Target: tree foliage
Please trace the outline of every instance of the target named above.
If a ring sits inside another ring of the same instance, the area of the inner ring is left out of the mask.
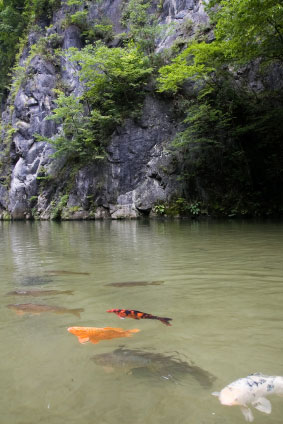
[[[82,104],[81,99],[73,95],[67,96],[59,90],[55,90],[57,97],[55,101],[56,107],[53,112],[47,119],[54,120],[57,124],[61,124],[60,134],[51,140],[48,139],[54,146],[56,150],[54,156],[59,156],[66,153],[70,159],[79,157],[81,160],[89,159],[101,158],[103,154],[103,150],[99,143],[94,144],[94,136],[90,121],[85,112],[83,102]]]
[[[236,0],[232,1],[228,0],[222,0],[215,10],[212,9],[211,16],[216,23],[215,34],[216,40],[221,42],[227,58],[235,63],[243,64],[258,58],[265,62],[276,61],[283,61],[283,0]]]
[[[86,88],[85,97],[94,105],[101,104],[101,108],[110,110],[114,104],[121,109],[125,108],[129,111],[136,101],[140,91],[141,94],[148,78],[152,71],[148,59],[141,50],[133,45],[129,45],[124,48],[110,48],[99,42],[94,46],[89,45],[80,51],[73,49],[68,50],[71,54],[70,59],[78,63],[81,67],[80,74],[80,78]]]
[[[23,19],[23,14],[25,6],[25,0],[4,0],[0,5],[0,100],[4,93],[9,80],[8,75],[10,69],[13,63],[17,49],[17,45],[19,38],[22,34],[25,27],[25,19]]]
[[[258,59],[263,63],[268,64],[278,62],[283,63],[283,1],[263,0],[223,0],[219,2],[210,2],[210,16],[215,25],[214,33],[216,38],[211,43],[194,41],[168,65],[160,69],[160,91],[176,91],[187,78],[202,79],[210,77],[212,72],[220,71],[225,66],[241,66],[248,63],[252,60]]]
[[[158,33],[160,27],[158,26],[156,17],[148,12],[151,5],[149,1],[139,0],[129,0],[124,7],[122,14],[122,23],[128,30],[128,32],[123,34],[125,40],[134,42],[138,44],[143,51],[149,54],[153,53],[155,45],[155,39]]]
[[[36,22],[40,20],[48,21],[54,8],[58,6],[59,0],[4,0],[0,2],[0,103],[4,94],[8,92],[8,85],[10,81],[10,74],[12,66],[14,65],[15,57],[20,47],[20,40],[31,26]]]
[[[56,102],[57,106],[54,110],[52,115],[47,119],[52,119],[62,124],[61,135],[49,141],[54,144],[59,154],[63,152],[73,155],[77,155],[80,159],[102,157],[105,145],[116,126],[121,124],[126,117],[132,116],[139,111],[148,77],[152,71],[147,57],[137,47],[130,45],[124,48],[110,48],[98,41],[95,45],[89,45],[80,51],[76,49],[69,49],[68,54],[69,60],[80,65],[79,77],[85,88],[84,94],[77,98],[59,93]]]
[[[282,71],[283,47],[283,2],[270,0],[224,0],[210,2],[209,11],[214,28],[214,38],[211,42],[194,40],[170,64],[160,68],[159,85],[159,92],[170,92],[175,96],[187,99],[180,110],[186,117],[183,123],[185,129],[178,134],[173,144],[174,149],[181,150],[183,155],[182,171],[186,189],[197,197],[197,179],[201,178],[210,198],[210,204],[215,203],[215,208],[229,214],[261,213],[260,208],[264,209],[264,213],[283,209],[283,197],[277,188],[283,184],[283,168],[278,159],[283,157],[282,139],[283,99],[279,84],[270,83],[270,74]],[[194,81],[194,93],[187,94],[183,88],[186,81]],[[260,81],[260,89],[252,88],[250,70],[253,80]]]

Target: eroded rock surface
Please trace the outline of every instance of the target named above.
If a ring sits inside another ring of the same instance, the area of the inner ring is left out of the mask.
[[[141,117],[136,120],[128,119],[112,136],[107,149],[107,158],[102,161],[98,160],[76,171],[76,175],[71,177],[71,169],[66,169],[65,158],[57,159],[52,158],[53,148],[46,141],[36,141],[36,136],[51,137],[61,131],[54,121],[46,120],[54,105],[54,89],[60,84],[68,87],[70,93],[81,94],[82,90],[74,65],[69,63],[63,56],[57,61],[36,54],[29,63],[19,88],[12,99],[11,95],[6,109],[3,114],[3,123],[14,128],[9,153],[2,148],[0,155],[3,161],[7,161],[4,172],[0,173],[0,217],[10,216],[15,219],[29,219],[33,216],[43,219],[55,218],[59,216],[63,219],[72,219],[135,218],[143,214],[149,214],[155,205],[169,200],[180,193],[181,189],[172,158],[167,149],[177,130],[170,101],[166,102],[149,90],[145,100]],[[196,25],[208,23],[202,2],[198,0],[165,0],[159,16],[160,23],[176,22],[176,30],[158,41],[157,52],[169,46],[184,31],[179,24],[189,19]],[[63,49],[82,46],[80,31],[74,24],[63,29],[61,24],[68,10],[65,2],[54,16],[52,29],[45,30],[45,36],[56,34],[61,37],[61,45]],[[114,31],[119,34],[123,29],[120,24],[122,0],[108,0],[102,3],[88,5],[88,19],[92,21],[103,14],[113,22]],[[19,64],[23,64],[29,55],[29,47],[39,39],[39,35],[32,33]],[[1,175],[7,174],[8,168],[10,177],[2,181]]]

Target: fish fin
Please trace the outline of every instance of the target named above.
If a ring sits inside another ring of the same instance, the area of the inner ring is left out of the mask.
[[[26,313],[23,311],[16,311],[16,315],[21,316],[22,316]]]
[[[93,344],[97,344],[101,341],[93,338],[89,338],[89,341]]]
[[[168,322],[172,320],[171,318],[159,318],[160,321],[164,324],[168,326],[172,326],[172,324]]]
[[[65,289],[64,294],[73,295],[73,291],[71,290],[66,290]]]
[[[107,374],[112,373],[114,372],[114,368],[110,366],[103,366],[103,368],[104,372],[109,373]]]
[[[118,317],[121,319],[125,319],[125,317]]]
[[[78,341],[82,344],[86,343],[91,340],[89,338],[88,336],[87,336],[76,336],[78,337]]]
[[[141,331],[138,329],[133,329],[128,331],[131,333],[136,333]]]
[[[251,422],[254,420],[254,417],[252,412],[250,408],[243,406],[240,407],[240,408],[246,420],[246,421]]]
[[[258,410],[267,414],[270,414],[272,409],[272,406],[270,401],[264,397],[261,397],[252,403],[252,405],[253,407]]]
[[[218,397],[219,397],[220,393],[221,392],[212,392],[211,395]]]
[[[80,318],[80,313],[84,311],[84,309],[82,308],[78,308],[80,309],[72,309],[71,312],[76,316],[79,318]]]

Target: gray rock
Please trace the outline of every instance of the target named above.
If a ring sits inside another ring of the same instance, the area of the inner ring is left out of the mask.
[[[110,210],[106,208],[99,206],[101,207],[97,207],[94,215],[95,219],[107,219],[111,218],[111,216],[109,211]]]
[[[166,202],[180,193],[181,187],[176,177],[177,171],[166,148],[176,133],[177,127],[173,113],[173,106],[171,102],[162,100],[157,96],[152,95],[149,87],[140,119],[127,119],[123,125],[114,132],[107,148],[107,158],[102,161],[95,161],[83,167],[73,176],[66,165],[66,157],[53,158],[54,149],[49,143],[35,141],[36,134],[51,138],[60,132],[60,126],[53,121],[45,119],[51,113],[54,106],[54,88],[60,83],[68,93],[78,96],[84,91],[78,77],[78,67],[62,54],[60,65],[53,58],[49,61],[37,55],[32,58],[27,69],[27,76],[23,80],[13,103],[14,109],[11,115],[6,109],[3,114],[3,122],[11,124],[15,129],[9,157],[13,163],[11,170],[11,183],[8,190],[0,184],[0,207],[7,212],[15,219],[25,219],[31,217],[31,197],[37,196],[36,208],[39,219],[49,219],[52,215],[52,201],[58,202],[62,195],[68,192],[68,202],[62,213],[63,219],[107,219],[138,218],[142,214],[149,213],[156,203]],[[159,16],[160,23],[178,22],[178,26],[185,19],[190,19],[196,24],[208,21],[200,0],[165,0]],[[82,45],[81,31],[75,24],[63,29],[62,24],[67,15],[79,10],[83,10],[83,6],[68,6],[67,2],[62,2],[53,19],[53,26],[46,29],[46,35],[57,34],[61,37],[63,51],[71,47],[80,49]],[[90,24],[104,15],[111,20],[116,35],[125,30],[120,23],[122,8],[122,0],[106,0],[102,3],[88,2],[88,20]],[[29,35],[28,43],[19,62],[23,66],[29,54],[29,48],[43,35],[33,30]],[[178,35],[178,30],[172,35],[168,34],[158,41],[157,52],[171,45]],[[119,42],[118,36],[109,45],[116,46]]]
[[[8,198],[9,194],[7,188],[4,186],[0,184],[0,208],[5,209],[3,210],[7,209],[8,203]]]

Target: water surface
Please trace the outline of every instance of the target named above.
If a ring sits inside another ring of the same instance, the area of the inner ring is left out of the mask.
[[[224,407],[210,394],[236,379],[255,372],[271,375],[283,375],[283,259],[283,222],[273,222],[121,221],[107,222],[0,222],[0,309],[1,359],[0,400],[1,422],[17,424],[61,424],[69,423],[92,424],[113,424],[117,422],[143,424],[237,424],[245,421],[238,407]],[[141,329],[131,337],[102,341],[98,344],[80,344],[75,336],[66,331],[71,326],[120,327],[124,329]],[[80,318],[68,313],[17,314],[5,306],[17,303],[36,303],[71,309],[84,308]],[[173,318],[172,327],[167,327],[159,321],[120,319],[114,314],[108,314],[105,310],[114,308],[135,309],[156,315]],[[283,398],[270,397],[273,408],[271,416],[254,410],[255,421],[259,423],[282,424]],[[46,295],[31,297],[5,295],[13,290],[73,290],[73,295]],[[108,285],[114,283],[141,281],[141,285]],[[154,281],[164,282],[160,284],[143,284]],[[125,351],[125,357],[118,356]]]

